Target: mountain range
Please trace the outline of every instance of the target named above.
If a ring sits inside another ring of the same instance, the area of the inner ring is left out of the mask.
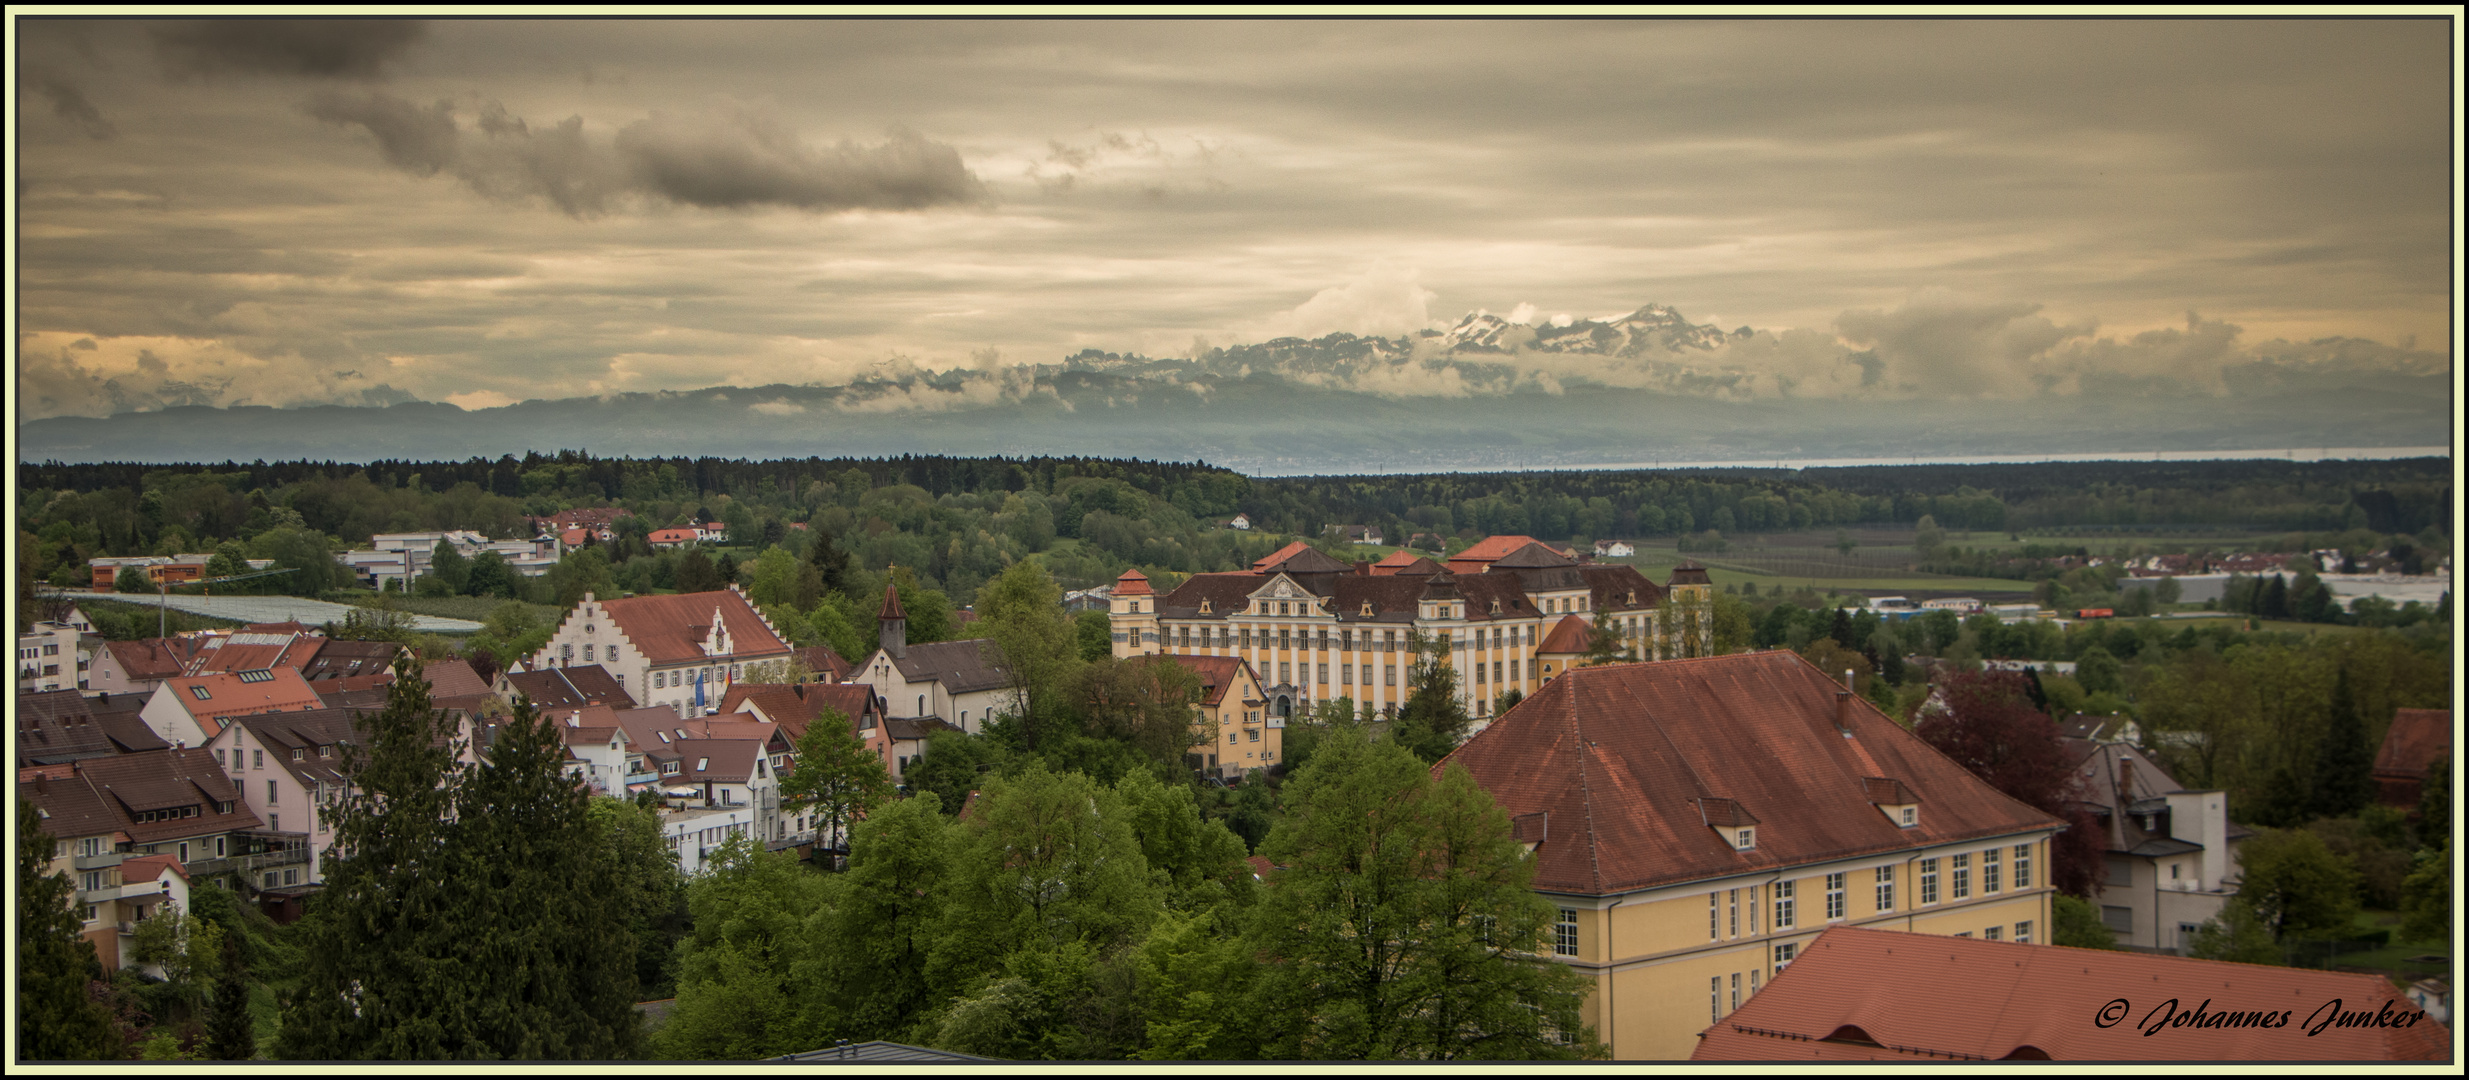
[[[1671,308],[1649,304],[1625,315],[1533,325],[1475,311],[1448,328],[1392,337],[1335,334],[1215,348],[1184,359],[1084,351],[1056,364],[901,374],[834,385],[766,385],[533,400],[475,411],[427,401],[381,407],[180,407],[101,418],[54,417],[19,425],[19,458],[27,462],[438,459],[579,448],[604,456],[787,457],[906,454],[1069,454],[1210,462],[1256,475],[1464,470],[1816,458],[2228,451],[2337,446],[2439,446],[2449,444],[2449,376],[2327,374],[2256,366],[2223,394],[2159,392],[2140,382],[2017,401],[1848,400],[1726,393],[1736,375],[1708,361],[1754,332],[1692,324]]]

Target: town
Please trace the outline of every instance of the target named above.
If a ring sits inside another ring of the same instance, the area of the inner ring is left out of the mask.
[[[1254,481],[1204,467],[1052,458],[678,464],[564,457],[465,463],[21,469],[17,721],[21,1038],[27,1058],[1027,1059],[2444,1060],[2450,1056],[2451,620],[2448,490],[2366,477],[2272,531],[2116,529],[1973,487],[1885,492],[1716,473],[1518,480]],[[2180,1023],[2148,1012],[2171,998],[2221,1011],[2301,1006],[2287,1023]],[[519,1023],[436,1012],[460,1000],[495,1002]]]

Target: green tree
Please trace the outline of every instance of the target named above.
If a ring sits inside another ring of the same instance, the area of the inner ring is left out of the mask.
[[[251,558],[272,559],[274,567],[291,569],[291,573],[263,580],[280,583],[281,591],[292,595],[315,596],[348,583],[347,571],[335,561],[332,543],[327,536],[302,528],[284,527],[269,530],[247,541]]]
[[[859,630],[860,621],[852,617],[847,610],[848,598],[837,593],[824,598],[808,615],[808,624],[823,643],[831,647],[837,655],[854,664],[865,660],[875,647],[875,641]],[[871,617],[864,624],[871,625]]]
[[[1079,613],[1074,620],[1078,656],[1084,661],[1091,662],[1112,655],[1111,622],[1109,614],[1103,611],[1092,610]]]
[[[18,971],[17,1034],[19,1059],[32,1061],[118,1059],[128,1057],[110,1010],[89,991],[102,974],[92,943],[83,938],[81,918],[71,905],[76,887],[65,872],[45,873],[57,844],[42,828],[42,814],[21,796],[17,807],[16,870],[16,936],[13,949]]]
[[[955,815],[963,809],[970,793],[977,791],[988,776],[1002,768],[1009,756],[1006,749],[987,737],[940,729],[931,734],[922,753],[908,762],[902,771],[903,781],[912,791],[937,794],[943,813]]]
[[[1537,956],[1557,911],[1529,890],[1533,865],[1511,836],[1507,817],[1461,767],[1450,769],[1435,783],[1428,765],[1396,744],[1343,741],[1324,746],[1287,785],[1288,814],[1263,845],[1263,853],[1285,868],[1257,907],[1252,949],[1270,961],[1253,1008],[1277,1020],[1265,1047],[1269,1056],[1328,1060],[1568,1058],[1601,1054],[1578,1015],[1587,987],[1583,975]]]
[[[1168,657],[1147,656],[1119,660],[1112,657],[1080,666],[1071,689],[1071,701],[1085,721],[1089,735],[1116,740],[1137,749],[1146,759],[1175,776],[1187,770],[1186,758],[1197,747],[1215,743],[1219,733],[1213,722],[1195,725],[1196,707],[1202,693],[1200,679],[1190,668]]]
[[[2450,779],[2452,771],[2452,756],[2448,753],[2429,764],[2421,789],[2417,830],[2423,844],[2430,846],[2438,837],[2448,843],[2451,831],[2451,800]]]
[[[2372,770],[2375,750],[2354,697],[2347,668],[2343,666],[2336,675],[2327,719],[2314,756],[2311,812],[2315,817],[2338,818],[2355,814],[2373,799],[2376,788]]]
[[[2359,908],[2356,872],[2331,852],[2316,834],[2300,830],[2263,830],[2240,845],[2239,856],[2244,878],[2237,901],[2247,904],[2275,941],[2284,943],[2302,939],[2345,938]]]
[[[949,869],[951,824],[932,792],[892,802],[853,827],[835,938],[842,944],[835,981],[851,1038],[921,1041],[925,1036],[911,1027],[934,1005],[928,981],[928,961],[937,938],[947,893],[943,886]]]
[[[795,769],[780,782],[783,806],[786,811],[810,815],[814,820],[818,847],[827,852],[842,851],[851,824],[893,796],[893,786],[882,761],[855,735],[851,718],[836,710],[826,708],[816,717],[798,742]]]
[[[1169,912],[1153,927],[1132,958],[1139,994],[1145,1046],[1134,1056],[1144,1060],[1234,1060],[1256,1057],[1260,1050],[1263,1018],[1245,1005],[1262,967],[1251,953],[1247,938],[1229,931],[1224,913],[1214,909],[1182,915]]]
[[[1471,721],[1457,695],[1458,683],[1456,670],[1449,662],[1448,644],[1442,640],[1410,632],[1409,646],[1414,658],[1409,674],[1409,691],[1392,724],[1390,737],[1428,762],[1435,762],[1456,748]]]
[[[2087,693],[2121,693],[2124,689],[2124,668],[2118,658],[2100,645],[2094,644],[2079,653],[2077,659],[2076,679]]]
[[[617,598],[619,589],[605,550],[600,545],[571,550],[555,565],[549,568],[544,580],[557,607],[570,610],[588,593],[601,598]]]
[[[749,600],[759,606],[790,603],[793,598],[798,570],[803,564],[784,548],[772,545],[746,564],[747,594]]]
[[[816,569],[820,593],[849,592],[853,585],[849,576],[849,555],[840,545],[831,530],[816,524],[810,526],[813,536],[807,547],[806,563]]]
[[[709,558],[700,549],[690,549],[680,556],[677,562],[675,580],[677,593],[685,594],[715,591],[725,588],[727,584]]]
[[[2053,896],[2053,944],[2078,948],[2117,949],[2115,934],[2103,923],[2095,906],[2084,899],[2060,893]]]
[[[470,998],[458,1004],[471,1028],[456,1056],[529,1060],[603,1060],[639,1057],[641,1034],[634,936],[622,932],[634,923],[636,893],[621,872],[591,811],[591,799],[566,770],[567,749],[556,722],[541,717],[526,698],[498,728],[483,764],[460,785],[448,846],[458,857],[449,869],[461,880],[452,904],[461,924],[457,943]]]
[[[1039,563],[1022,559],[982,586],[976,596],[977,630],[994,643],[1001,665],[1010,678],[1010,713],[1019,720],[1028,746],[1034,750],[1042,723],[1059,714],[1076,671],[1082,666],[1070,617],[1062,610],[1060,589]]]
[[[513,598],[525,592],[517,574],[500,553],[493,551],[483,551],[472,559],[462,588],[466,595],[485,597],[491,596]]]
[[[952,602],[941,590],[923,588],[911,567],[893,567],[890,576],[907,618],[906,639],[909,644],[924,644],[951,640],[955,621]]]
[[[1012,953],[1080,944],[1103,952],[1135,941],[1162,909],[1162,898],[1117,795],[1080,773],[1055,774],[1033,760],[1015,778],[987,777],[972,815],[956,827],[945,926],[934,946],[930,969],[942,986],[953,990],[982,985]]]
[[[1638,659],[1629,639],[1623,636],[1621,627],[1615,623],[1610,608],[1597,608],[1590,629],[1586,653],[1580,662],[1581,666],[1634,662]]]
[[[2404,918],[2401,935],[2408,940],[2434,942],[2450,946],[2452,933],[2452,843],[2447,837],[2441,848],[2421,850],[2417,855],[2415,868],[2403,883],[2401,908]]]
[[[2224,905],[2219,915],[2200,926],[2188,953],[2195,958],[2280,966],[2285,960],[2283,949],[2275,940],[2264,919],[2241,896]]]
[[[767,852],[740,832],[725,839],[710,864],[687,888],[692,932],[679,943],[679,993],[669,1018],[651,1039],[651,1056],[664,1059],[745,1060],[778,1056],[819,1047],[837,1022],[821,979],[833,947],[828,931],[833,921],[831,878],[805,871],[790,852]]]
[[[445,585],[451,594],[461,594],[466,591],[472,567],[472,560],[466,558],[451,541],[441,539],[432,552],[432,568],[430,573]]]
[[[419,660],[407,655],[397,661],[385,709],[354,717],[359,739],[341,747],[341,771],[354,781],[327,814],[335,845],[325,857],[325,886],[306,917],[293,928],[305,955],[304,971],[286,1007],[275,1050],[277,1058],[296,1060],[431,1060],[474,1056],[466,1016],[458,1015],[477,993],[459,955],[462,936],[473,928],[460,918],[471,898],[460,886],[462,868],[448,837],[465,772],[457,760],[463,744],[444,714],[431,709]]]
[[[1244,841],[1222,824],[1204,819],[1189,784],[1166,785],[1149,773],[1133,772],[1116,781],[1114,788],[1170,911],[1199,911],[1225,903],[1248,903],[1253,882]]]
[[[173,1004],[179,1013],[190,1013],[201,1009],[224,955],[223,934],[216,924],[190,916],[177,901],[165,901],[154,914],[136,924],[130,947],[130,957],[140,964],[158,967],[166,984],[155,1000]]]
[[[221,969],[214,981],[207,1031],[207,1056],[216,1060],[250,1060],[256,1057],[255,1024],[249,1010],[249,982],[241,960],[241,945],[237,935],[227,935],[223,942],[224,954]]]

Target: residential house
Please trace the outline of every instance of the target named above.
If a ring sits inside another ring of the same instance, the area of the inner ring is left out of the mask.
[[[1616,558],[1633,557],[1636,553],[1636,547],[1633,542],[1617,539],[1603,539],[1594,541],[1594,553],[1597,557]]]
[[[1379,527],[1362,525],[1328,525],[1324,532],[1347,543],[1379,546],[1385,543]]]
[[[567,752],[567,771],[596,796],[624,798],[629,794],[632,756],[624,729],[613,721],[615,710],[604,705],[551,716]]]
[[[1226,778],[1240,777],[1248,772],[1271,767],[1282,760],[1282,740],[1287,718],[1268,713],[1266,692],[1256,672],[1239,656],[1167,656],[1153,655],[1136,659],[1146,662],[1174,662],[1192,672],[1200,681],[1200,698],[1195,704],[1191,749],[1185,759],[1194,770]]]
[[[229,718],[262,713],[326,708],[316,691],[295,670],[280,667],[266,670],[178,677],[164,680],[139,714],[148,727],[175,746],[201,747],[213,741]]]
[[[1247,531],[1251,529],[1251,521],[1246,514],[1239,513],[1225,523],[1226,528]]]
[[[61,764],[82,759],[166,749],[171,745],[145,725],[134,709],[97,709],[98,704],[70,689],[17,696],[16,705],[17,762],[20,766]]]
[[[122,887],[121,902],[133,925],[159,914],[170,904],[185,912],[190,906],[190,884],[188,870],[180,860],[168,853],[125,858],[119,867]],[[142,974],[155,979],[165,978],[161,964],[136,963],[133,955],[122,954],[123,966],[135,967]]]
[[[791,647],[734,586],[722,591],[602,600],[587,592],[531,661],[533,670],[600,663],[638,704],[669,704],[681,717],[715,707],[730,685],[743,678],[747,665],[788,658]]]
[[[690,527],[653,530],[648,537],[648,545],[654,548],[674,548],[692,545],[702,541],[704,534],[702,530]]]
[[[2254,832],[2228,819],[2225,791],[2185,789],[2135,745],[2114,741],[2088,742],[2069,739],[2085,804],[2103,831],[2107,881],[2092,899],[2121,947],[2146,951],[2188,953],[2202,924],[2216,917],[2238,890],[2240,874],[2237,846]]]
[[[428,682],[431,707],[457,709],[475,715],[487,712],[496,699],[489,684],[483,680],[468,662],[460,659],[449,659],[429,662],[422,668],[422,677]]]
[[[150,695],[163,680],[185,673],[187,664],[203,644],[199,639],[190,636],[104,642],[96,652],[89,674],[87,690],[108,693]]]
[[[91,649],[81,645],[82,633],[77,627],[63,622],[42,621],[31,624],[30,632],[17,634],[17,692],[21,694],[59,690],[82,690],[87,688]]]
[[[791,657],[794,662],[804,667],[809,675],[805,681],[826,684],[842,683],[853,669],[852,662],[842,657],[828,644],[808,647],[792,647]]]
[[[705,870],[731,836],[747,836],[751,843],[759,833],[755,807],[744,803],[673,811],[663,815],[661,821],[664,838],[676,854],[682,872],[689,877],[697,876]]]
[[[2430,977],[2412,982],[2406,997],[2414,1005],[2427,1013],[2430,1020],[2448,1026],[2451,1018],[2451,987],[2449,982],[2439,977]]]
[[[204,748],[192,747],[94,758],[21,770],[17,795],[34,806],[55,844],[50,870],[68,872],[77,889],[73,899],[105,970],[126,966],[123,951],[137,921],[153,912],[163,892],[159,873],[149,873],[145,863],[125,877],[121,866],[133,857],[163,856],[182,862],[190,879],[226,878],[257,863],[294,864],[306,855],[288,838],[266,831]]]
[[[233,717],[207,747],[215,762],[230,779],[243,802],[258,815],[269,832],[282,833],[286,821],[307,846],[310,855],[300,863],[256,869],[251,884],[261,891],[296,890],[321,883],[324,860],[335,840],[326,808],[344,794],[349,779],[341,771],[343,745],[359,741],[349,710],[322,708],[305,711]]]
[[[2420,805],[2422,786],[2434,763],[2448,759],[2453,748],[2449,709],[2397,709],[2378,752],[2373,771],[2378,787],[2378,798],[2383,804],[2413,811]]]
[[[500,674],[491,692],[510,707],[521,697],[527,697],[542,712],[577,709],[590,705],[606,705],[620,710],[637,707],[637,701],[604,665],[594,664],[571,666],[552,666],[530,671],[508,671]]]
[[[974,735],[997,713],[1013,705],[1009,674],[1000,667],[998,652],[990,639],[972,639],[911,646],[906,641],[906,620],[895,590],[889,587],[878,620],[879,648],[852,673],[851,682],[868,687],[878,696],[885,716],[912,719],[939,717]]]
[[[2062,823],[1993,789],[1794,653],[1775,651],[1694,659],[1581,668],[1558,675],[1434,767],[1463,767],[1492,795],[1534,857],[1532,888],[1558,908],[1551,957],[1582,972],[1593,985],[1583,1016],[1619,1059],[1680,1059],[1694,1051],[1698,1030],[1741,1006],[1829,925],[1871,926],[1924,935],[1971,934],[2045,941],[2051,918],[2048,841]]]
[[[1416,558],[1349,565],[1296,542],[1258,561],[1246,572],[1194,574],[1169,593],[1159,594],[1138,571],[1126,572],[1115,584],[1111,617],[1114,655],[1238,656],[1248,661],[1265,685],[1271,715],[1284,716],[1339,697],[1387,713],[1408,695],[1415,637],[1438,642],[1457,674],[1459,701],[1472,717],[1488,718],[1502,693],[1513,688],[1530,695],[1542,684],[1541,639],[1551,624],[1573,613],[1590,620],[1601,611],[1638,656],[1674,656],[1700,649],[1711,636],[1711,587],[1702,568],[1677,567],[1670,588],[1658,586],[1629,564],[1578,563],[1565,552],[1523,537],[1492,537],[1440,568]]]
[[[328,641],[321,634],[298,632],[259,632],[244,630],[231,633],[208,633],[198,635],[198,648],[182,674],[199,675],[266,670],[278,667],[301,671]]]
[[[1704,1014],[1716,1017],[1689,1049],[1692,1061],[1799,1062],[1894,1061],[1913,1065],[2016,1061],[2105,1062],[2420,1062],[2450,1060],[2449,1031],[2406,1000],[2381,976],[1976,939],[1954,940],[1843,926],[1825,930],[1758,996],[1727,1009],[1723,986],[1712,987]]]
[[[905,782],[905,768],[924,756],[934,734],[940,731],[957,731],[961,730],[936,716],[914,718],[886,718],[878,729],[865,733],[867,743],[885,763],[892,780],[897,784]]]

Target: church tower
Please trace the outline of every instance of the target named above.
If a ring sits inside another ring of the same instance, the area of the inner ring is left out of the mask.
[[[885,601],[878,617],[879,645],[886,654],[894,659],[905,659],[906,621],[905,613],[900,604],[895,586],[887,585]]]

